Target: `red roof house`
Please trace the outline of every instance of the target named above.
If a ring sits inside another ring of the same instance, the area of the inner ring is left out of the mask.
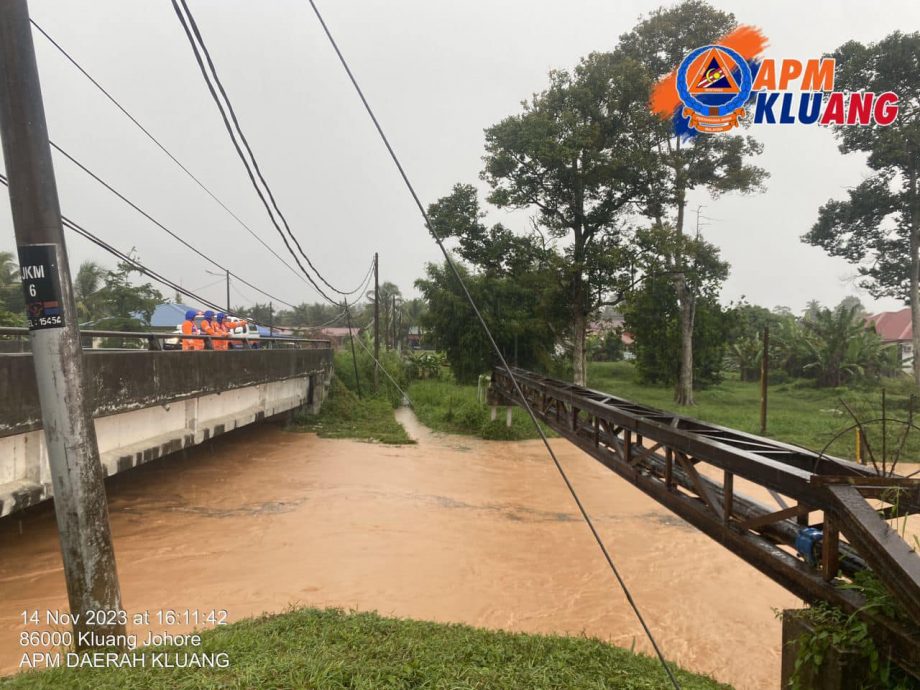
[[[903,369],[908,369],[912,367],[913,359],[912,336],[912,323],[910,308],[906,307],[897,311],[884,312],[866,317],[866,323],[874,325],[876,331],[884,343],[896,343],[900,352]]]

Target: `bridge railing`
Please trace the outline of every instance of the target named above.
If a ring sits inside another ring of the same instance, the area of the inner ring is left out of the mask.
[[[243,335],[213,336],[204,334],[190,335],[172,332],[124,331],[81,329],[80,334],[84,349],[103,350],[150,350],[154,351],[167,350],[182,351],[182,341],[187,339],[204,342],[204,349],[213,350],[215,341],[230,341],[234,343],[243,343],[245,349],[331,349],[331,341],[324,339],[314,339],[286,336],[264,336],[254,337]],[[0,327],[0,353],[21,352],[29,352],[28,336],[30,330],[20,327]],[[113,346],[113,341],[119,342],[121,346]]]

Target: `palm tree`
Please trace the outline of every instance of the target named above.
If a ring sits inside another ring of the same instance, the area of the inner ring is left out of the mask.
[[[102,286],[103,279],[106,273],[105,267],[93,261],[85,261],[80,264],[73,285],[78,319],[81,323],[92,320],[98,316],[98,301],[96,294]]]
[[[821,308],[814,316],[814,320],[805,323],[808,336],[805,340],[811,355],[811,360],[804,368],[815,372],[818,386],[840,386],[847,380],[879,370],[883,362],[884,348],[878,335],[865,322],[859,313],[861,308],[857,305],[832,309]]]

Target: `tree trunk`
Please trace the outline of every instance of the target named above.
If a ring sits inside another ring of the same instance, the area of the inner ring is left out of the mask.
[[[693,394],[693,354],[692,343],[695,315],[695,301],[687,288],[682,276],[680,276],[677,291],[680,310],[680,354],[678,383],[675,392],[675,401],[680,405],[695,405]]]
[[[573,380],[576,385],[582,386],[586,386],[586,343],[587,315],[584,314],[582,309],[577,308],[573,321],[574,335],[573,358]]]
[[[913,195],[910,224],[910,249],[911,255],[909,304],[910,304],[912,323],[912,339],[913,373],[916,387],[920,387],[920,294],[918,290],[920,286],[920,199],[916,189],[916,181],[912,180]]]
[[[695,314],[695,299],[688,288],[685,275],[680,272],[676,278],[676,288],[680,314],[679,320],[680,328],[680,350],[678,382],[675,391],[675,402],[679,405],[694,405],[693,382],[693,346],[692,342]],[[676,231],[679,237],[683,237],[683,231],[686,199],[684,191],[678,181]],[[677,266],[683,271],[684,265],[683,247],[680,243],[678,247]]]

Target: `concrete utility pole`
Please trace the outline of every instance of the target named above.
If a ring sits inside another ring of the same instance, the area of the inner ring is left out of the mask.
[[[71,613],[81,616],[73,630],[110,634],[124,634],[124,624],[86,626],[88,611],[117,611],[122,608],[108,518],[107,503],[93,420],[86,401],[83,383],[83,359],[49,142],[26,0],[3,0],[0,4],[0,133],[9,185],[9,192],[30,332],[30,340],[53,486],[54,502]]]
[[[379,342],[379,279],[379,257],[377,252],[375,252],[374,259],[374,282],[375,286],[374,293],[374,367],[374,377],[373,382],[374,392],[377,392],[379,381],[378,364],[380,355]]]
[[[231,312],[230,281],[230,274],[229,269],[225,269],[226,273],[226,303],[227,305],[226,310],[226,314],[229,316]]]

